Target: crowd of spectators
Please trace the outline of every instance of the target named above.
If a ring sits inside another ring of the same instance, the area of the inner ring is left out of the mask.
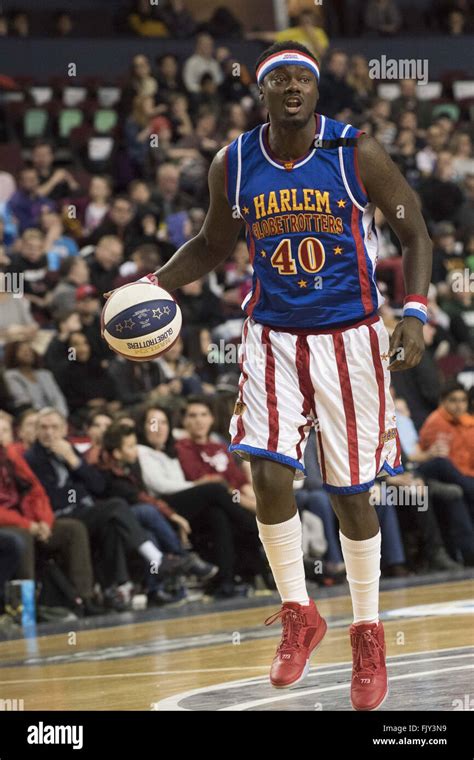
[[[403,0],[340,0],[331,4],[316,3],[312,0],[287,0],[287,11],[293,34],[290,38],[288,30],[281,31],[278,39],[294,39],[307,45],[320,55],[327,46],[327,31],[332,36],[371,36],[388,37],[422,30],[427,34],[465,35],[473,32],[473,9],[469,0],[433,0],[409,5]],[[101,25],[101,35],[109,34],[153,38],[189,39],[201,32],[206,32],[217,38],[240,38],[244,36],[266,35],[276,22],[271,16],[256,14],[247,19],[217,1],[205,20],[195,18],[192,5],[184,0],[132,0],[115,4],[115,8],[107,9],[108,24]],[[32,36],[48,36],[65,39],[95,34],[97,25],[97,12],[105,13],[105,8],[94,10],[79,7],[74,11],[68,9],[38,14],[22,9],[21,2],[13,5],[13,9],[0,14],[0,37],[28,38]],[[411,12],[406,15],[407,6]]]
[[[240,304],[251,288],[252,268],[243,236],[229,259],[204,279],[186,285],[175,294],[183,313],[182,337],[166,355],[148,363],[133,363],[111,353],[99,334],[103,293],[156,269],[200,229],[207,208],[207,171],[217,149],[266,119],[251,73],[237,64],[229,50],[202,31],[192,56],[184,61],[168,54],[154,62],[142,54],[134,56],[118,102],[113,156],[104,169],[60,142],[54,131],[28,144],[14,129],[23,160],[15,174],[0,170],[0,592],[8,577],[43,579],[53,558],[75,591],[75,611],[92,615],[102,608],[127,609],[138,586],[146,590],[150,603],[162,604],[183,599],[193,582],[218,599],[246,593],[251,586],[274,586],[259,544],[254,516],[255,502],[248,465],[227,452],[228,424],[239,385],[237,348],[243,322]],[[423,359],[415,369],[392,376],[405,472],[386,482],[413,495],[413,505],[401,508],[387,500],[387,489],[378,481],[375,493],[382,529],[382,567],[387,576],[471,567],[474,557],[474,281],[474,172],[473,129],[468,106],[456,102],[446,90],[442,102],[419,99],[416,82],[403,80],[395,100],[380,99],[365,58],[329,47],[322,60],[319,112],[351,123],[381,141],[413,188],[434,241],[434,263]],[[321,529],[312,558],[323,560],[323,571],[312,579],[328,584],[342,581],[344,569],[335,518],[317,466],[312,435],[306,457],[309,478],[295,493],[299,509],[314,517],[307,530]],[[404,296],[401,248],[379,210],[375,223],[379,242],[378,283],[387,300],[380,311],[389,332],[397,325]]]

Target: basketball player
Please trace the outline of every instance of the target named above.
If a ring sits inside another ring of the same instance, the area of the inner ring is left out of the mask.
[[[377,475],[402,472],[394,408],[389,390],[391,372],[413,367],[419,363],[424,347],[422,328],[426,318],[426,296],[431,274],[432,246],[414,194],[380,144],[351,126],[317,114],[319,67],[311,52],[296,42],[274,44],[258,58],[256,69],[261,101],[267,109],[270,121],[244,134],[215,156],[209,174],[210,206],[201,232],[177,251],[168,263],[149,278],[171,291],[201,277],[230,255],[243,223],[253,266],[253,288],[242,305],[247,317],[243,328],[240,391],[231,422],[232,450],[250,459],[260,535],[283,603],[280,611],[266,621],[267,625],[281,617],[283,631],[269,675],[273,686],[286,689],[300,682],[308,672],[310,655],[324,637],[327,626],[307,592],[303,565],[301,524],[293,496],[293,479],[304,476],[303,457],[309,424],[316,426],[320,467],[337,518],[354,613],[350,633],[353,655],[351,700],[354,710],[378,709],[387,695],[384,631],[378,615],[381,538],[377,514],[368,493]],[[402,245],[406,293],[403,317],[390,338],[376,310],[383,300],[376,287],[377,236],[373,219],[375,206],[381,209]]]

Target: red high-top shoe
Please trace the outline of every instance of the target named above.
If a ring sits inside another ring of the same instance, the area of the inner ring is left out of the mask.
[[[282,637],[271,666],[270,677],[271,684],[276,688],[289,688],[301,682],[306,676],[309,670],[309,661],[312,653],[322,641],[327,629],[326,621],[321,617],[313,600],[310,600],[310,604],[305,606],[295,602],[285,602],[280,611],[265,620],[265,625],[270,625],[278,619],[282,618]]]
[[[384,626],[380,623],[354,624],[350,627],[350,633],[353,657],[353,665],[351,689],[351,702],[354,709],[360,711],[368,711],[378,709],[384,701],[388,693],[387,674],[385,660]]]

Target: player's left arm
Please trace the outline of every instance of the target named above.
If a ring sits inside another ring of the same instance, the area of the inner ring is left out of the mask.
[[[370,200],[381,210],[398,238],[402,247],[404,275],[406,294],[413,295],[427,296],[432,270],[432,244],[419,205],[417,197],[383,147],[372,137],[361,135],[358,140],[358,155],[360,175]],[[418,364],[424,351],[423,322],[416,317],[408,316],[403,318],[395,328],[390,341],[390,356],[394,358],[388,368],[393,371],[412,368]]]

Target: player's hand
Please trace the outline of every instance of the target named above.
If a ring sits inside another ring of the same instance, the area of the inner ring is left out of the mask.
[[[423,322],[415,317],[405,317],[396,326],[391,336],[390,341],[389,356],[391,357],[388,369],[391,371],[399,371],[409,369],[415,367],[420,361],[424,351]]]

